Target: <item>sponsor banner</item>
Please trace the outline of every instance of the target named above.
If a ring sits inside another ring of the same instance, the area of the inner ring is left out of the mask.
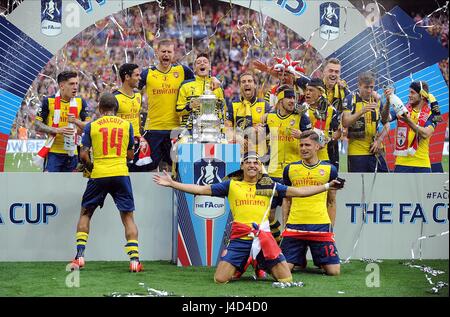
[[[448,174],[377,174],[375,180],[373,174],[355,174],[340,174],[346,181],[346,188],[337,193],[337,215],[334,229],[337,248],[342,259],[352,256],[355,260],[363,257],[383,259],[410,259],[412,248],[416,256],[432,259],[449,259],[448,235],[438,236],[449,230],[448,213],[449,207]],[[78,219],[81,199],[87,181],[80,174],[46,173],[0,173],[0,261],[66,261],[71,259],[75,253],[74,229]],[[134,173],[131,177],[136,207],[135,217],[139,230],[140,253],[143,260],[169,260],[171,256],[170,245],[178,243],[172,239],[172,191],[163,187],[156,186],[147,173]],[[97,215],[93,217],[86,255],[89,260],[128,260],[122,248],[125,242],[123,227],[117,214],[117,210],[111,198],[107,198],[104,207],[96,211]],[[226,230],[225,223],[210,222],[201,235],[195,235],[185,226],[199,216],[191,214],[192,220],[175,225],[174,230],[179,233],[177,242],[184,246],[177,254],[193,265],[215,265],[215,261],[205,259],[207,254],[215,260]],[[191,252],[190,237],[199,239],[209,231],[217,240],[214,245],[207,249],[208,244],[204,242],[197,247],[201,255]],[[433,238],[418,240],[421,236],[438,235]],[[223,206],[213,204],[209,209],[221,209]],[[359,237],[359,242],[353,252],[353,247]],[[194,258],[202,257],[204,262]]]
[[[81,199],[88,180],[78,173],[0,173],[0,261],[69,261],[75,256],[75,231],[80,212]],[[139,232],[139,252],[141,260],[170,260],[172,240],[172,190],[156,185],[148,173],[131,173],[131,179],[135,204],[134,216]],[[97,209],[91,222],[89,238],[86,250],[86,260],[128,261],[128,257],[123,248],[126,243],[124,229],[117,209],[111,197],[108,196],[103,207]]]
[[[27,140],[9,139],[8,141],[6,153],[37,153],[45,144],[46,139],[31,139]],[[449,156],[449,143],[448,141],[444,143],[442,155]],[[339,143],[340,149],[340,153],[345,154],[346,152],[342,142]]]
[[[440,237],[418,241],[419,237],[445,232],[449,230],[448,213],[449,207],[448,174],[363,174],[352,173],[339,175],[346,179],[346,188],[337,193],[337,215],[335,227],[336,239],[336,245],[340,253],[341,258],[346,258],[351,255],[355,258],[363,258],[407,259],[411,257],[411,249],[414,248],[414,254],[418,255],[421,247],[423,258],[448,258],[448,235]],[[359,242],[353,254],[353,247],[358,236]]]
[[[46,140],[44,139],[19,140],[17,139],[10,139],[8,141],[6,153],[37,153],[45,144]]]

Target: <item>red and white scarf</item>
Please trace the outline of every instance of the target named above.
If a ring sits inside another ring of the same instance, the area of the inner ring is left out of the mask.
[[[413,140],[409,146],[408,137],[411,128],[403,119],[399,118],[398,121],[398,125],[396,133],[396,138],[394,156],[414,156],[417,150],[420,138],[416,132]],[[430,108],[427,103],[421,108],[418,120],[418,124],[420,127],[424,127],[430,115]],[[413,110],[411,105],[407,103],[406,107],[411,114]]]
[[[39,168],[43,168],[43,166],[45,159],[48,155],[56,137],[56,135],[50,135],[47,139],[45,144],[32,159],[33,164]],[[58,128],[61,117],[61,98],[59,90],[55,96],[54,110],[52,124],[52,128]],[[75,98],[71,98],[69,108],[69,113],[74,114],[77,119],[78,117],[78,106]],[[78,138],[77,141],[78,144]]]
[[[314,128],[323,132],[325,131],[326,125],[326,121],[328,114],[328,109],[327,107],[326,112],[324,118],[317,116],[316,115],[316,120],[314,124]]]
[[[282,237],[289,237],[301,240],[317,241],[326,242],[335,242],[334,237],[334,233],[332,232],[326,232],[308,231],[298,230],[287,228],[286,228],[282,234]]]
[[[233,239],[249,236],[253,237],[253,242],[251,252],[251,256],[255,259],[260,251],[262,250],[265,259],[272,260],[277,258],[281,254],[281,250],[278,245],[276,241],[271,234],[269,224],[267,220],[261,224],[261,226],[256,228],[252,228],[245,224],[237,222],[232,222],[231,234],[230,238]]]
[[[327,139],[325,131],[326,126],[326,122],[328,115],[328,111],[329,111],[328,107],[327,107],[324,118],[320,115],[316,115],[315,111],[317,111],[317,110],[310,108],[313,112],[313,116],[315,117],[316,121],[315,121],[313,130],[318,134],[319,138],[319,142],[322,147],[326,145],[327,141],[326,139]]]
[[[142,166],[147,165],[153,162],[151,158],[151,150],[149,145],[143,135],[139,139],[139,147],[138,149],[139,153],[139,157],[135,164],[138,166]]]

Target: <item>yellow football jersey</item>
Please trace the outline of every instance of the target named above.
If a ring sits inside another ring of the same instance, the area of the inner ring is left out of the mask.
[[[268,173],[270,177],[282,178],[284,168],[289,164],[300,160],[300,140],[295,138],[291,134],[293,129],[297,129],[301,131],[307,130],[311,128],[311,124],[308,117],[293,113],[283,117],[277,112],[270,112],[267,116],[266,124],[270,134],[270,162],[268,168]]]
[[[332,131],[336,129],[338,125],[336,113],[332,106],[328,106],[327,112],[327,116],[325,122],[325,126],[320,129],[324,131],[326,137],[331,137],[332,133]],[[319,150],[318,155],[319,159],[324,161],[328,161],[329,159],[328,151],[327,146],[326,146]],[[308,116],[311,122],[312,127],[316,127],[315,126],[317,119],[314,114],[314,110],[310,108],[308,111]]]
[[[266,211],[269,207],[270,200],[270,196],[256,195],[256,183],[250,183],[243,181],[230,180],[220,183],[211,185],[212,196],[227,197],[233,217],[234,221],[242,223],[252,227],[252,223],[260,224],[264,221],[268,219],[268,214],[263,218]],[[282,198],[285,197],[286,193],[287,187],[279,183],[275,183],[277,187],[276,188],[277,195]]]
[[[320,161],[315,166],[309,166],[303,163],[303,160],[289,165],[284,169],[283,176],[284,184],[288,186],[301,187],[323,185],[337,177],[337,171],[335,167],[329,163]],[[292,224],[326,224],[331,223],[327,210],[327,192],[323,192],[321,193],[307,197],[296,197],[292,198],[292,203],[287,223]]]
[[[349,141],[348,148],[348,155],[373,155],[370,151],[370,147],[377,133],[377,127],[380,120],[380,109],[382,109],[381,101],[378,101],[378,109],[366,113],[357,120],[348,130],[348,137]],[[359,94],[348,95],[344,103],[344,112],[353,114],[362,110],[368,102],[363,101]],[[363,137],[355,136],[358,134],[363,134]]]
[[[94,166],[93,170],[91,174],[91,178],[99,178],[115,176],[129,176],[127,164],[127,150],[133,149],[133,128],[131,123],[116,116],[103,116],[96,120],[87,124],[85,127],[82,142],[84,147],[92,147],[93,160]]]
[[[418,146],[416,152],[413,156],[396,156],[395,165],[418,167],[430,168],[431,166],[429,155],[429,147],[430,137],[426,139],[419,139]],[[419,120],[420,111],[413,109],[410,115],[410,119],[417,124]],[[411,129],[409,129],[408,138],[408,144],[411,145],[415,135],[414,131]],[[425,127],[431,126],[434,131],[434,124],[429,116],[429,118],[425,124]],[[430,112],[431,115],[431,109]]]
[[[242,129],[253,126],[263,122],[263,119],[266,113],[270,112],[270,105],[263,99],[258,98],[254,97],[252,101],[248,101],[242,98],[237,98],[227,105],[226,113],[227,111],[227,119],[233,123],[233,127],[238,127]]]
[[[145,85],[148,102],[148,112],[144,130],[171,130],[179,127],[179,117],[176,111],[176,103],[179,89],[182,82],[188,79],[194,79],[194,74],[191,69],[186,66],[180,65],[172,65],[169,71],[165,73],[161,72],[154,66],[144,70],[141,74],[141,78],[138,89],[142,89]]]
[[[41,108],[39,110],[36,116],[36,120],[40,121],[51,127],[53,123],[55,108],[55,96],[51,96],[43,99]],[[68,118],[70,103],[70,101],[66,101],[61,98],[60,118],[58,127],[61,128],[68,126]],[[78,108],[78,118],[82,121],[89,121],[90,119],[87,113],[87,104],[85,100],[79,97],[75,97]],[[50,150],[50,152],[54,153],[67,154],[67,152],[64,148],[64,136],[61,134],[57,134],[53,144]],[[77,151],[74,152],[77,154]]]
[[[254,127],[263,122],[265,116],[270,110],[270,105],[262,99],[254,97],[253,99],[249,101],[242,98],[236,98],[226,105],[226,119],[232,122],[233,129],[239,128],[244,130],[250,127]],[[249,142],[249,150],[241,146],[241,150],[248,151],[256,151],[261,158],[266,155],[268,151],[266,139],[264,134],[252,134],[253,142]]]
[[[118,110],[116,115],[121,118],[128,121],[132,124],[133,128],[134,134],[137,138],[141,136],[140,129],[141,126],[140,113],[142,101],[142,97],[140,93],[134,93],[133,96],[129,96],[119,90],[114,93],[119,105]]]
[[[211,83],[211,78],[202,78],[198,76],[195,76],[195,79],[186,80],[182,84],[180,88],[177,100],[176,109],[177,112],[180,117],[180,123],[182,127],[186,127],[191,110],[189,105],[192,99],[200,96],[204,94],[206,83]],[[218,101],[224,101],[224,96],[223,91],[221,87],[217,87],[213,92],[216,97]],[[223,109],[220,109],[219,118],[223,120]],[[186,128],[190,129],[193,127],[189,126]]]

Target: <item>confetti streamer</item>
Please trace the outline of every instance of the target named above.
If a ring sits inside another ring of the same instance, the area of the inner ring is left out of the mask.
[[[127,45],[125,41],[125,39],[123,33],[124,29],[122,27],[117,21],[114,16],[110,15],[112,16],[109,17],[112,22],[117,26],[120,36],[122,40],[125,44],[125,50],[124,48],[125,58],[125,63],[127,63],[129,62],[127,50]]]
[[[304,282],[273,282],[272,285],[273,288],[285,288],[300,287],[304,287]]]
[[[418,34],[419,38],[422,38],[422,34],[416,32],[415,30],[417,26],[424,28],[430,28],[434,27],[434,25],[428,26],[420,26],[419,24],[423,23],[426,17],[426,20],[435,14],[441,11],[443,11],[443,13],[447,13],[449,4],[449,1],[445,1],[447,2],[442,6],[438,8],[429,14],[423,19],[419,20],[421,21],[416,22],[412,29],[415,34]]]
[[[414,249],[416,248],[418,243],[420,244],[423,240],[432,238],[441,237],[449,234],[449,231],[445,231],[438,234],[433,234],[426,236],[422,235],[412,244],[411,251],[412,260],[414,261],[415,259]],[[420,250],[420,255],[419,260],[422,260],[422,253]]]

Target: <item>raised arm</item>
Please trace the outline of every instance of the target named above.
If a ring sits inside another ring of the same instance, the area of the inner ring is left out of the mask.
[[[212,195],[211,186],[207,185],[206,186],[191,184],[185,184],[175,181],[164,171],[164,175],[160,175],[156,174],[153,177],[154,182],[161,186],[170,187],[174,188],[174,189],[193,194],[198,195]]]
[[[331,182],[327,183],[324,185],[311,186],[305,187],[295,187],[289,186],[287,189],[286,193],[286,197],[306,197],[315,195],[326,191],[330,189],[336,190],[339,189],[343,188],[343,184],[336,180],[332,180]]]
[[[350,111],[346,111],[343,113],[342,120],[342,124],[344,128],[348,128],[349,127],[357,121],[361,116],[365,115],[365,113],[373,111],[379,106],[376,102],[372,102],[367,104],[360,110],[352,114]]]

